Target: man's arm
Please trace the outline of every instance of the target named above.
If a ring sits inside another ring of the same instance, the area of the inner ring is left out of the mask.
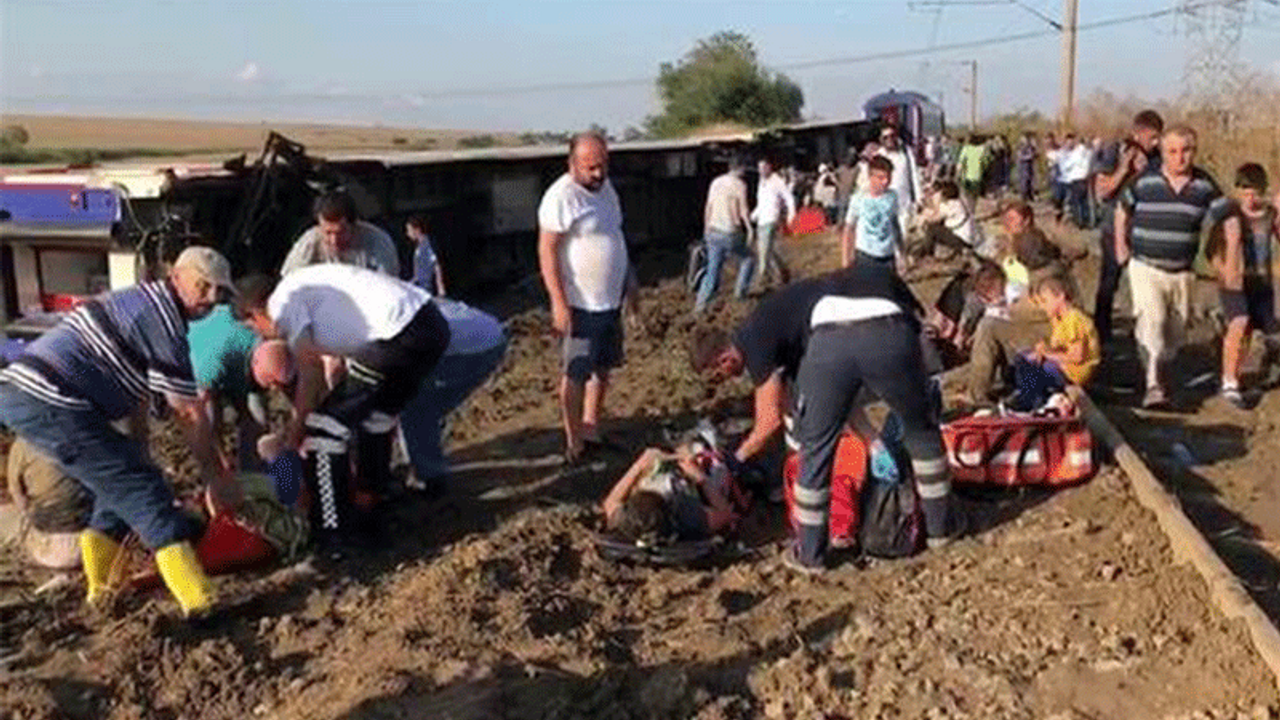
[[[437,261],[435,265],[434,276],[437,294],[440,297],[444,297],[447,295],[442,266],[437,256]]]
[[[282,444],[285,449],[298,450],[305,435],[305,419],[318,405],[328,391],[323,362],[324,354],[321,348],[308,338],[301,338],[292,346],[296,367],[297,377],[293,400],[293,415],[283,432]]]
[[[1117,161],[1115,169],[1110,173],[1098,172],[1095,176],[1095,191],[1100,201],[1106,201],[1111,199],[1123,186],[1133,172],[1137,151],[1131,147],[1126,147]]]
[[[1117,263],[1122,265],[1130,259],[1129,216],[1129,210],[1121,203],[1116,208],[1114,220],[1114,232],[1115,252]]]
[[[297,239],[286,256],[280,268],[280,276],[282,277],[299,268],[311,264],[314,255],[315,247],[317,241],[315,236],[311,231],[307,231]]]
[[[751,220],[745,183],[740,182],[734,198],[735,206],[735,215],[740,221],[745,230],[748,240],[754,239],[755,233],[755,227]]]
[[[1222,223],[1222,229],[1225,249],[1222,267],[1222,285],[1225,289],[1237,291],[1243,290],[1244,273],[1244,257],[1242,239],[1242,224],[1239,215],[1231,214]]]
[[[559,262],[559,250],[566,234],[540,229],[538,251],[541,276],[550,301],[553,327],[558,334],[566,337],[570,332],[570,315]]]
[[[751,431],[738,447],[734,454],[738,461],[745,462],[761,453],[782,426],[786,393],[780,372],[775,372],[770,378],[756,388],[754,394],[754,422]]]
[[[841,239],[841,266],[845,268],[850,267],[854,262],[856,255],[856,222],[854,223],[846,223],[843,229]]]
[[[786,210],[785,216],[786,226],[790,226],[796,214],[796,209],[795,200],[793,194],[789,189],[781,185],[780,191]]]
[[[210,432],[214,443],[214,450],[218,455],[221,466],[230,470],[234,469],[234,465],[225,454],[221,452],[220,438],[222,437],[224,423],[219,403],[219,395],[211,389],[200,389],[197,402],[201,405],[201,411],[209,421]]]
[[[610,519],[622,505],[630,494],[633,487],[651,469],[654,464],[663,460],[667,454],[653,448],[647,448],[637,459],[628,470],[626,474],[614,485],[602,503],[602,509],[606,519]]]
[[[173,394],[166,394],[166,399],[179,421],[198,466],[202,480],[210,491],[213,500],[221,506],[234,509],[242,498],[240,489],[229,469],[224,465],[203,403],[197,398],[184,397]]]

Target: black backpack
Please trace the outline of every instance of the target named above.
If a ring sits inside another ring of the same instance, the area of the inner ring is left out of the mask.
[[[886,482],[868,473],[868,479],[861,492],[861,514],[859,532],[859,542],[862,552],[866,555],[883,558],[901,558],[917,554],[923,543],[923,516],[910,472],[910,464],[895,456],[899,469],[899,480],[895,482]]]

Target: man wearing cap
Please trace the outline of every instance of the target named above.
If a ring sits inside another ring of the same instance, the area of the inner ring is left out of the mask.
[[[0,422],[51,460],[93,494],[93,512],[80,540],[90,603],[103,596],[124,535],[134,529],[145,545],[155,551],[159,573],[186,615],[203,614],[212,607],[212,589],[190,543],[199,529],[175,506],[173,493],[159,469],[149,461],[146,445],[112,428],[113,421],[129,417],[135,428],[143,426],[152,398],[164,397],[184,429],[201,475],[216,503],[232,506],[239,501],[238,485],[219,461],[207,418],[198,401],[187,338],[188,322],[207,314],[223,292],[232,292],[228,261],[211,248],[191,247],[178,256],[169,278],[98,296],[73,310],[61,323],[33,342],[0,375]]]
[[[284,430],[279,450],[302,450],[306,456],[304,475],[312,496],[312,522],[320,545],[365,544],[377,531],[373,514],[357,509],[347,491],[351,474],[350,453],[356,449],[359,486],[376,499],[389,485],[391,437],[396,418],[434,368],[450,342],[450,326],[424,289],[381,273],[349,265],[329,263],[300,268],[278,281],[260,275],[241,280],[238,313],[261,336],[286,340],[299,368],[294,400],[294,418]],[[325,356],[345,357],[349,371],[331,391],[325,392],[320,359]]]

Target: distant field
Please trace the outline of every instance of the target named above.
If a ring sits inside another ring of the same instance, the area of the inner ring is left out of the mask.
[[[516,134],[450,130],[284,123],[240,123],[163,119],[0,114],[0,125],[16,124],[25,127],[31,138],[26,146],[32,150],[82,148],[109,150],[136,149],[171,151],[175,154],[198,153],[254,152],[260,150],[269,130],[275,130],[313,150],[412,149],[438,149],[495,144],[516,144],[521,141]]]

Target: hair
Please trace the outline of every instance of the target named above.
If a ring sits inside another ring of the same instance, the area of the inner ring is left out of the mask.
[[[1030,223],[1034,223],[1034,210],[1031,205],[1021,200],[1011,200],[1002,208],[1001,213],[1015,212],[1022,218]]]
[[[358,213],[354,199],[345,190],[334,190],[321,194],[315,201],[313,214],[316,218],[330,221],[343,220],[354,223],[358,218]]]
[[[663,497],[657,493],[642,490],[631,493],[607,522],[607,529],[619,539],[633,541],[655,541],[667,538],[673,534],[671,521]]]
[[[1133,120],[1133,126],[1136,128],[1143,128],[1153,130],[1158,133],[1164,132],[1164,121],[1160,114],[1154,110],[1150,109],[1146,109],[1136,114]]]
[[[746,170],[747,164],[745,160],[741,155],[735,154],[728,159],[727,166],[728,172],[742,172]]]
[[[701,373],[713,366],[718,358],[732,343],[729,334],[720,328],[708,327],[703,327],[695,330],[691,338],[689,348],[689,357],[691,365],[695,372]]]
[[[413,215],[406,219],[406,225],[415,229],[420,232],[425,233],[428,231],[428,224],[425,216],[419,215]]]
[[[1259,163],[1245,163],[1236,170],[1234,186],[1240,189],[1251,189],[1261,193],[1266,191],[1269,185],[1266,171]]]
[[[599,143],[603,147],[607,147],[607,138],[601,133],[597,131],[584,131],[576,134],[571,137],[569,141],[568,148],[570,157],[573,156],[580,144],[590,141]]]
[[[941,180],[935,183],[935,187],[938,193],[946,200],[955,200],[959,198],[960,194],[960,190],[958,185],[955,181],[949,180]]]
[[[1049,274],[1039,279],[1035,284],[1034,291],[1037,295],[1044,292],[1051,292],[1060,296],[1070,298],[1070,294],[1067,283],[1063,278],[1056,274]]]
[[[1006,275],[1003,269],[997,264],[988,260],[982,260],[975,273],[973,283],[974,292],[985,295],[1002,288],[1006,282]]]
[[[1166,137],[1177,136],[1193,143],[1197,141],[1198,135],[1194,128],[1184,124],[1179,124],[1170,127],[1169,129],[1165,130],[1163,136]]]
[[[892,174],[894,167],[892,161],[883,156],[878,155],[868,160],[868,169],[871,171],[879,171]]]
[[[237,284],[237,297],[233,313],[239,318],[244,318],[254,311],[261,311],[265,309],[268,299],[278,283],[278,277],[259,274],[244,277]]]

